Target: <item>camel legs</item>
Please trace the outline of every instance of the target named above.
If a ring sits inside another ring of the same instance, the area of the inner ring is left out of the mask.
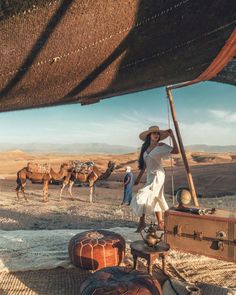
[[[68,190],[71,197],[73,200],[72,188],[74,184],[74,181],[72,180],[65,180],[62,185],[60,192],[60,198],[59,200],[61,201],[62,194],[64,189],[68,184],[69,182],[69,185]]]
[[[73,199],[72,190],[73,184],[74,186],[74,181],[70,180],[69,182],[69,186],[68,190],[72,199]]]
[[[21,199],[19,197],[20,190],[21,191],[26,202],[27,200],[28,202],[27,196],[26,198],[25,192],[26,180],[24,180],[24,183],[21,179],[20,181],[21,182],[17,184],[16,192],[17,196],[17,200]]]
[[[90,197],[90,203],[94,202],[93,201],[93,197],[94,187],[92,184],[90,187],[90,194],[89,199]]]
[[[16,191],[17,199],[19,202],[20,197],[19,199],[19,193],[21,186],[21,184],[17,184]]]
[[[22,193],[24,197],[25,201],[29,201],[28,200],[25,194],[25,190],[26,182],[24,182],[23,184],[22,182],[21,189]]]
[[[60,200],[61,202],[61,198],[63,193],[64,188],[68,185],[69,181],[70,180],[65,180],[62,185],[60,192],[59,202]]]
[[[48,201],[48,189],[49,181],[47,180],[44,181],[43,192],[43,201],[46,202]]]
[[[96,197],[97,195],[96,182],[93,186],[93,196]]]

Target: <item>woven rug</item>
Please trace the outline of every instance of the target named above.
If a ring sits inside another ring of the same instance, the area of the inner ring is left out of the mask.
[[[207,257],[200,255],[195,255],[187,253],[172,250],[167,260],[168,262],[168,269],[170,276],[175,276],[184,280],[190,283],[201,282],[209,283],[215,285],[228,287],[236,289],[236,263],[229,262],[215,259]]]
[[[7,273],[5,272],[0,273],[0,295],[15,295],[17,294],[28,295],[77,295],[81,284],[90,274],[90,272],[77,269],[68,269],[56,268],[58,269],[20,272]]]
[[[162,289],[163,293],[163,295],[188,295],[190,294],[186,287],[189,286],[193,286],[175,279],[170,279],[172,280],[167,280],[164,284]],[[236,293],[232,290],[209,284],[198,283],[200,284],[193,285],[196,286],[200,289],[201,295],[235,295]]]
[[[0,295],[15,295],[17,294],[28,295],[78,295],[79,289],[83,281],[87,279],[92,274],[88,271],[84,271],[76,268],[69,269],[58,268],[50,270],[44,270],[21,272],[16,272],[8,273],[4,272],[0,273]],[[176,295],[176,291],[182,295],[188,295],[185,288],[186,284],[178,280],[172,280],[173,289],[167,280],[163,287],[163,295]],[[234,291],[229,292],[227,289],[218,287],[213,285],[205,284],[198,284],[202,292],[202,295],[236,295]],[[162,273],[154,271],[154,275],[160,282],[164,278],[159,276]]]
[[[13,277],[8,277],[9,283],[14,278],[14,274],[19,271],[26,271],[30,276],[35,270],[40,270],[40,275],[42,269],[54,269],[60,266],[68,270],[71,266],[68,253],[68,242],[73,235],[84,230],[40,230],[38,231],[0,231],[0,275],[6,272],[13,273]],[[167,260],[167,270],[170,276],[191,283],[199,282],[228,287],[236,289],[236,264],[209,258],[207,257],[174,251],[170,251]],[[132,267],[133,260],[129,250],[129,246],[130,242],[140,239],[140,235],[134,233],[134,228],[111,228],[110,230],[121,234],[125,239],[127,243],[127,252],[124,261],[124,266]],[[153,271],[160,272],[161,266],[161,261],[156,259]],[[146,270],[146,260],[140,259],[139,266],[139,270]],[[0,292],[1,295],[12,294]]]

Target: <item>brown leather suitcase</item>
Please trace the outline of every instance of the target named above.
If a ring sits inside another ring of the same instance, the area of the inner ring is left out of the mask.
[[[204,255],[215,258],[229,261],[236,262],[236,212],[217,209],[213,214],[205,215],[200,215],[187,212],[182,212],[175,208],[171,208],[165,212],[165,241],[170,244],[171,248],[174,249],[191,253]]]

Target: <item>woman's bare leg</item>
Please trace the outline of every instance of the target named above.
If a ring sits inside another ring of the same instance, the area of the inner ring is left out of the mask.
[[[156,217],[158,224],[158,229],[160,230],[164,230],[164,223],[162,211],[157,211],[159,212],[155,212]]]
[[[145,214],[143,214],[140,218],[138,226],[136,232],[138,233],[146,227],[145,218]]]

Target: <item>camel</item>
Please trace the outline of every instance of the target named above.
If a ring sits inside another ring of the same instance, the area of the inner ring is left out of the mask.
[[[87,174],[82,172],[74,172],[72,171],[64,180],[61,188],[60,195],[60,200],[61,202],[61,197],[64,189],[69,183],[69,187],[68,190],[70,194],[70,195],[73,199],[72,191],[72,188],[74,184],[75,180],[77,180],[82,183],[88,183],[90,188],[90,193],[89,198],[91,204],[93,201],[93,195],[95,191],[95,183],[99,180],[107,179],[115,169],[116,167],[115,163],[111,161],[109,161],[107,169],[105,172],[101,172],[98,167],[95,164],[91,172]]]
[[[67,177],[69,173],[70,169],[69,164],[65,163],[60,166],[60,170],[57,174],[51,167],[50,172],[51,173],[40,173],[30,172],[27,167],[22,168],[21,170],[17,172],[17,181],[16,179],[17,184],[16,191],[18,201],[19,199],[19,194],[21,190],[25,200],[28,201],[27,196],[26,198],[25,192],[26,180],[28,179],[32,181],[30,182],[43,182],[43,201],[46,202],[48,201],[48,187],[49,183],[52,179],[55,180],[62,180],[62,179]]]

